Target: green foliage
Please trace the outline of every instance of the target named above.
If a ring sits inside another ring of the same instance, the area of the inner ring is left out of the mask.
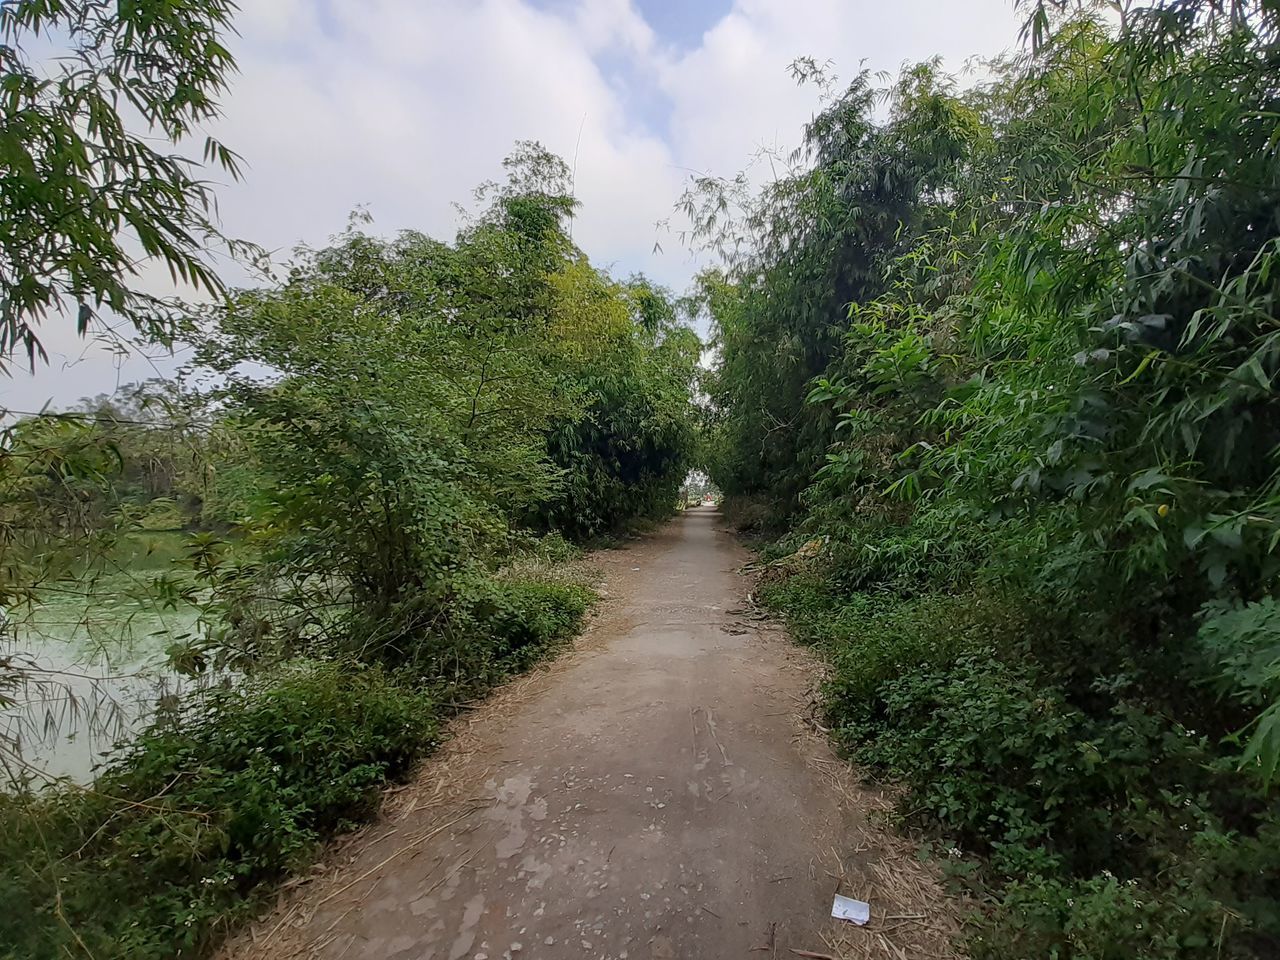
[[[209,516],[232,522],[232,534],[253,545],[247,556],[207,538],[193,542],[192,559],[210,593],[209,631],[186,660],[224,659],[242,664],[317,646],[403,663],[453,655],[424,649],[424,637],[442,637],[465,611],[481,580],[517,550],[527,528],[583,539],[669,514],[695,440],[689,388],[697,358],[697,337],[676,322],[669,296],[641,279],[621,286],[596,271],[569,241],[564,225],[573,208],[565,165],[536,144],[522,144],[507,164],[508,181],[481,188],[490,205],[448,244],[411,232],[385,242],[351,229],[326,250],[301,251],[286,280],[275,287],[239,293],[212,311],[199,336],[196,370],[216,372],[221,385],[208,396],[223,427],[243,448],[222,471],[215,469]]]
[[[1019,956],[1069,956],[1089,960],[1120,960],[1137,956],[1171,960],[1224,955],[1218,949],[1235,929],[1232,915],[1206,891],[1182,875],[1154,890],[1132,879],[1121,881],[1109,872],[1074,883],[1036,878],[1012,881],[1003,903],[1009,919],[999,925],[991,924],[974,936],[972,955],[976,958]]]
[[[1280,811],[1239,774],[1211,738],[1169,719],[1164,703],[1182,700],[1172,690],[1158,703],[1132,673],[1099,674],[1087,647],[1056,653],[1054,644],[1075,642],[1072,624],[1048,624],[1032,599],[985,591],[901,599],[890,593],[843,593],[815,574],[798,574],[764,590],[765,601],[786,611],[793,632],[827,652],[832,668],[825,689],[828,718],[841,745],[864,767],[882,770],[908,788],[902,804],[913,820],[988,858],[986,875],[1000,909],[981,924],[971,945],[978,956],[1088,956],[1216,956],[1220,937],[1239,957],[1276,936],[1277,854],[1269,839],[1280,825]],[[1056,662],[1063,654],[1089,658],[1076,676]],[[1150,953],[1132,953],[1135,943],[1149,944]],[[1195,692],[1164,679],[1194,701]]]
[[[1218,672],[1217,685],[1223,695],[1252,708],[1262,705],[1266,708],[1256,718],[1242,760],[1245,767],[1255,767],[1264,781],[1269,782],[1275,778],[1280,757],[1280,606],[1273,597],[1266,597],[1259,601],[1241,606],[1211,605],[1206,609],[1197,639]]]
[[[230,0],[170,0],[163,2],[109,4],[87,0],[12,0],[0,6],[0,259],[0,362],[6,364],[20,348],[32,363],[46,357],[35,329],[47,314],[74,305],[81,334],[104,307],[127,320],[152,340],[170,337],[177,317],[174,305],[140,291],[133,282],[139,258],[161,261],[177,281],[217,294],[223,289],[204,252],[209,242],[219,240],[210,185],[197,177],[198,163],[156,150],[156,140],[177,144],[219,115],[217,101],[236,65],[222,42],[237,6]],[[215,139],[205,138],[204,159],[238,177],[238,158]],[[27,49],[63,40],[67,47],[32,63]],[[246,245],[231,243],[232,252],[248,252]],[[144,129],[129,129],[136,115]]]
[[[702,283],[723,358],[713,377],[712,479],[787,520],[780,553],[817,539],[823,555],[764,594],[832,658],[827,707],[844,745],[863,762],[903,780],[917,818],[983,856],[992,910],[971,947],[987,957],[1265,957],[1277,949],[1276,789],[1280,757],[1277,615],[1276,313],[1280,235],[1274,60],[1280,25],[1272,5],[1186,1],[1126,5],[1119,22],[1059,3],[1026,4],[1032,51],[992,65],[992,80],[962,94],[931,65],[907,72],[891,92],[888,119],[875,122],[864,77],[807,128],[809,166],[743,204],[750,252]]]
[[[562,333],[571,341],[571,387],[584,401],[582,416],[554,424],[548,435],[548,456],[564,472],[560,494],[538,511],[537,522],[580,539],[616,533],[669,515],[679,486],[688,473],[697,436],[689,400],[701,345],[694,333],[677,321],[676,306],[668,293],[640,277],[619,288],[579,264],[557,276],[557,313],[573,324]]]
[[[595,593],[583,586],[546,580],[525,580],[498,584],[480,592],[470,603],[467,619],[473,624],[473,634],[483,639],[485,654],[495,664],[486,671],[474,668],[466,670],[468,683],[483,682],[488,676],[498,676],[527,668],[536,659],[544,655],[548,646],[558,640],[576,633],[584,615],[595,599]]]
[[[884,264],[893,253],[903,251],[922,210],[917,198],[943,185],[943,176],[981,130],[974,112],[951,95],[952,83],[928,63],[911,72],[893,94],[890,122],[881,130],[870,119],[877,96],[865,71],[840,95],[833,92],[834,78],[806,70],[801,78],[820,83],[826,107],[806,128],[804,145],[797,158],[810,164],[767,188],[759,199],[744,198],[742,181],[698,180],[681,204],[692,220],[694,236],[731,253],[729,274],[710,272],[700,277],[698,301],[714,320],[714,345],[721,350],[720,366],[709,378],[707,393],[717,417],[712,476],[727,495],[769,498],[779,519],[795,514],[801,495],[825,456],[834,420],[827,406],[805,402],[813,380],[838,360],[847,325],[842,320],[848,304],[872,301],[885,289]]]

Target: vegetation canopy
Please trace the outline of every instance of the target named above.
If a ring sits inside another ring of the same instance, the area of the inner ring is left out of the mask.
[[[1026,4],[1028,52],[990,65],[991,78],[965,91],[930,61],[880,91],[864,73],[841,91],[820,68],[801,62],[797,75],[819,83],[826,105],[807,128],[794,170],[753,197],[736,182],[701,180],[684,199],[697,237],[732,254],[699,284],[722,360],[709,378],[711,475],[742,522],[777,540],[773,552],[822,557],[769,585],[764,594],[833,659],[827,706],[842,742],[856,758],[906,782],[913,817],[983,858],[979,878],[998,906],[968,944],[976,957],[1266,957],[1277,949],[1277,771],[1280,764],[1280,640],[1274,616],[1279,522],[1275,422],[1278,206],[1277,15],[1272,4],[1173,1],[1122,5]]]

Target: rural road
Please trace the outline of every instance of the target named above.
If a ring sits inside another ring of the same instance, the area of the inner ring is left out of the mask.
[[[709,507],[688,511],[649,538],[595,556],[604,573],[605,607],[577,651],[487,704],[410,786],[389,801],[382,821],[352,841],[225,954],[236,957],[312,957],[351,960],[508,960],[522,958],[638,960],[795,957],[798,951],[837,956],[949,957],[953,924],[930,872],[867,814],[886,805],[883,798],[854,786],[826,745],[802,724],[817,669],[809,654],[791,645],[780,631],[742,610],[751,582],[737,571],[749,558]],[[860,929],[829,919],[837,885],[842,893],[873,902],[873,923]]]

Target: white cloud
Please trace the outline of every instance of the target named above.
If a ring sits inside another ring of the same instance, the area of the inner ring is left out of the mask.
[[[629,0],[597,0],[579,4],[574,14],[574,22],[577,32],[588,49],[596,53],[619,47],[629,53],[642,56],[650,54],[657,43],[653,30]]]
[[[893,3],[851,3],[846,0],[738,0],[730,12],[704,37],[701,46],[664,65],[658,80],[674,104],[671,137],[673,151],[689,166],[720,172],[734,170],[761,147],[788,151],[798,143],[801,125],[811,117],[815,104],[815,89],[796,85],[786,68],[798,57],[810,56],[820,63],[831,60],[835,71],[848,81],[863,66],[872,71],[896,73],[902,64],[941,54],[950,70],[960,70],[971,54],[993,55],[1012,44],[1015,33],[1012,0],[899,0]]]
[[[219,191],[226,231],[286,252],[300,241],[319,244],[342,228],[355,205],[367,205],[381,232],[413,227],[447,238],[457,226],[452,203],[467,200],[474,185],[500,174],[500,162],[517,139],[538,139],[576,165],[581,211],[574,238],[596,261],[624,274],[639,269],[680,288],[695,266],[673,237],[661,237],[665,253],[654,255],[655,222],[668,215],[689,169],[733,174],[759,145],[793,147],[815,106],[815,90],[796,87],[785,68],[798,55],[834,60],[841,75],[850,77],[864,57],[871,68],[894,70],[903,62],[942,52],[954,70],[969,53],[992,54],[1012,44],[1016,28],[1010,0],[863,0],[739,0],[694,46],[679,47],[653,32],[631,0],[581,0],[540,8],[528,0],[368,0],[360,4],[319,0],[257,0],[244,6],[234,47],[241,69],[215,133],[247,160],[246,178]],[[29,410],[51,397],[59,404],[156,371],[140,361],[117,372],[100,352],[91,350],[89,359],[68,370],[59,366],[0,385],[0,405]],[[44,329],[50,351],[77,357],[86,347],[55,320]]]

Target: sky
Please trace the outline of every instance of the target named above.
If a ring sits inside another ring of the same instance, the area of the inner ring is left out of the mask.
[[[831,62],[837,75],[848,79],[862,66],[895,74],[903,64],[941,54],[948,69],[961,72],[970,57],[995,55],[1016,45],[1017,21],[1012,0],[389,0],[244,0],[231,47],[240,67],[213,133],[245,159],[245,177],[218,188],[220,215],[226,234],[257,242],[285,260],[299,243],[319,245],[344,228],[353,209],[366,210],[378,234],[413,228],[448,240],[458,227],[457,202],[467,202],[478,183],[501,175],[501,162],[517,140],[536,139],[571,163],[581,210],[573,225],[574,239],[595,263],[621,276],[640,271],[680,292],[700,264],[675,234],[658,229],[694,172],[733,176],[762,148],[789,151],[818,105],[814,87],[798,87],[786,69],[800,55]],[[51,364],[33,375],[20,371],[0,381],[0,406],[14,411],[66,407],[80,397],[110,392],[122,384],[173,371],[180,358],[122,358],[74,334],[70,321],[52,317],[42,329]],[[246,275],[233,265],[223,272],[229,283],[243,283]]]

